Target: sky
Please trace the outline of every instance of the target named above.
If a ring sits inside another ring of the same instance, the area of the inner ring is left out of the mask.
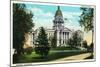
[[[42,26],[49,29],[52,29],[53,23],[54,18],[56,10],[57,10],[57,6],[59,5],[50,5],[36,4],[26,4],[27,9],[30,11],[32,11],[32,12],[34,16],[32,19],[33,19],[33,23],[35,24],[35,27],[33,28],[37,29],[37,28]],[[70,29],[75,30],[80,30],[84,31],[84,30],[80,25],[78,21],[79,21],[79,16],[81,15],[82,11],[80,10],[80,6],[76,7],[77,6],[66,6],[68,5],[64,6],[60,5],[60,8],[62,12],[64,20],[64,26]],[[91,38],[92,34],[92,32],[91,31],[89,32],[84,32],[84,37],[85,35],[84,40],[87,40],[88,44],[90,44],[92,40],[92,36]],[[67,19],[67,20],[64,19],[68,18]]]
[[[31,4],[27,4],[26,7],[27,5],[27,9],[31,10],[33,13],[34,14],[33,21],[35,24],[35,28],[37,28],[41,26],[48,28],[52,28],[53,24],[54,16],[57,9],[57,6],[59,5],[45,5],[47,6],[43,5],[39,5],[33,4],[35,5]],[[61,12],[62,10],[63,17],[65,22],[64,25],[69,28],[72,29],[74,28],[75,30],[80,29],[82,28],[80,27],[78,22],[80,14],[81,14],[81,12],[79,8],[79,7],[64,6],[60,6]],[[68,20],[65,20],[66,17]]]

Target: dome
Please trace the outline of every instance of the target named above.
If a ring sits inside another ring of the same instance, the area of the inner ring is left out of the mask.
[[[62,16],[62,13],[60,9],[60,6],[58,6],[58,8],[56,12],[55,17],[58,16]]]

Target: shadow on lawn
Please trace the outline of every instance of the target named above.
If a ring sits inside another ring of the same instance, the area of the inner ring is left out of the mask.
[[[51,61],[59,59],[66,57],[77,55],[84,53],[88,53],[85,51],[81,51],[79,52],[50,52],[48,56],[46,57],[35,56],[35,53],[34,53],[30,55],[23,55],[19,56],[19,57],[18,61],[13,62],[16,63],[30,63],[43,62]]]

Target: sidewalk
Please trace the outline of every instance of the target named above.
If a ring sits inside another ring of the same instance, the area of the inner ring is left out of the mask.
[[[63,63],[62,61],[69,61],[78,60],[80,60],[78,61],[83,60],[88,57],[91,56],[91,53],[83,53],[85,54],[81,54],[72,56],[59,59],[53,61],[45,62],[41,63],[41,62],[38,64],[42,64],[46,63],[44,64],[53,63],[60,63],[58,62]]]
[[[83,53],[85,54],[76,55],[68,57],[62,58],[54,61],[59,61],[72,60],[82,60],[92,55],[90,54],[92,53]]]

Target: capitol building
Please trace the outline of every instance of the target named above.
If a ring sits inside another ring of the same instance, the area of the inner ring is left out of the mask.
[[[48,41],[52,36],[53,38],[55,31],[56,33],[56,37],[57,41],[56,39],[57,43],[56,41],[58,47],[59,46],[66,46],[67,42],[68,39],[72,36],[73,32],[77,32],[75,31],[70,29],[64,26],[64,20],[61,9],[60,10],[60,6],[58,6],[56,11],[55,14],[53,22],[53,25],[51,29],[45,29],[46,33],[48,37]],[[32,46],[34,46],[35,42],[35,41],[37,38],[39,31],[39,29],[35,29],[37,30],[33,30],[26,35],[26,40],[25,47]],[[76,31],[80,34],[78,35],[83,34],[82,31],[78,30]],[[50,40],[49,43],[50,45]]]

